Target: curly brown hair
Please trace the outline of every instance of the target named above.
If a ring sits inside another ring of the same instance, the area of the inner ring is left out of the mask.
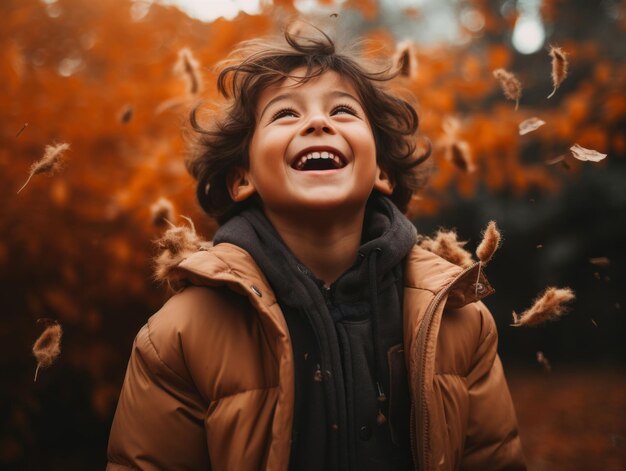
[[[224,63],[217,81],[218,92],[227,100],[227,106],[208,128],[201,127],[198,120],[199,107],[194,108],[190,115],[191,127],[195,131],[193,151],[187,162],[187,169],[197,181],[197,197],[203,210],[222,224],[238,212],[248,201],[237,203],[231,199],[227,184],[229,173],[236,167],[248,168],[249,160],[248,149],[256,124],[256,109],[258,97],[263,90],[290,77],[304,83],[329,71],[334,71],[350,80],[359,96],[371,125],[376,145],[377,163],[395,185],[390,198],[401,211],[405,212],[412,195],[424,183],[425,175],[420,166],[430,155],[430,142],[422,152],[417,151],[416,137],[419,121],[414,107],[407,101],[392,94],[383,84],[398,75],[401,65],[393,70],[388,66],[377,72],[368,71],[366,60],[356,54],[338,51],[333,40],[322,30],[315,28],[320,35],[304,36],[285,31],[284,38],[257,39],[241,43]],[[305,74],[294,77],[291,72],[304,66]]]

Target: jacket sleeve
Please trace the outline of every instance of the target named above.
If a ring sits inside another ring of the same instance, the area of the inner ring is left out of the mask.
[[[185,364],[180,333],[177,329],[181,315],[186,317],[193,295],[183,292],[176,295],[157,312],[140,331],[135,339],[113,422],[108,445],[108,471],[133,469],[150,470],[206,470],[210,468],[204,425],[204,421],[207,408],[206,401],[198,391]]]
[[[482,470],[522,470],[526,469],[514,408],[497,350],[497,331],[492,315],[483,303],[476,303],[481,315],[482,325],[479,344],[472,361],[469,374],[466,379],[469,392],[469,412],[467,434],[461,469]]]

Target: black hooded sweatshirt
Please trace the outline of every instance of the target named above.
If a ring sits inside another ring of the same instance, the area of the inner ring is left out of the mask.
[[[290,466],[290,470],[402,470],[412,468],[408,438],[409,395],[402,343],[402,307],[404,258],[417,239],[414,225],[385,197],[376,193],[369,200],[366,210],[361,246],[355,263],[329,287],[325,287],[290,251],[260,209],[255,207],[247,208],[218,229],[213,244],[229,242],[248,251],[268,279],[286,319],[292,343],[295,367],[295,401]]]

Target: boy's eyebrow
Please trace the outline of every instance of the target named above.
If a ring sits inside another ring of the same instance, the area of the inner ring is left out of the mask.
[[[355,101],[360,104],[360,101],[350,93],[337,90],[338,91],[332,91],[327,94],[333,97],[346,97],[351,99]]]
[[[287,99],[294,99],[297,94],[291,93],[285,93],[276,96],[269,101],[265,106],[260,115],[259,120],[263,116],[266,111],[270,106],[279,101]],[[360,104],[360,101],[351,94],[350,93],[338,90],[337,90],[326,93],[327,96],[334,97],[344,97],[349,98],[355,101]]]
[[[260,115],[259,119],[263,116],[267,109],[273,104],[279,101],[286,99],[293,98],[294,94],[292,93],[284,93],[286,94],[282,94],[278,95],[270,100],[265,106]]]

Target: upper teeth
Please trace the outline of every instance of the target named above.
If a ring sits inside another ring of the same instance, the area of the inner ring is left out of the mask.
[[[331,159],[335,162],[338,167],[342,167],[343,163],[340,157],[336,155],[331,152],[323,151],[321,152],[315,151],[304,155],[299,158],[295,164],[295,169],[301,170],[305,165],[308,160],[313,159]]]

